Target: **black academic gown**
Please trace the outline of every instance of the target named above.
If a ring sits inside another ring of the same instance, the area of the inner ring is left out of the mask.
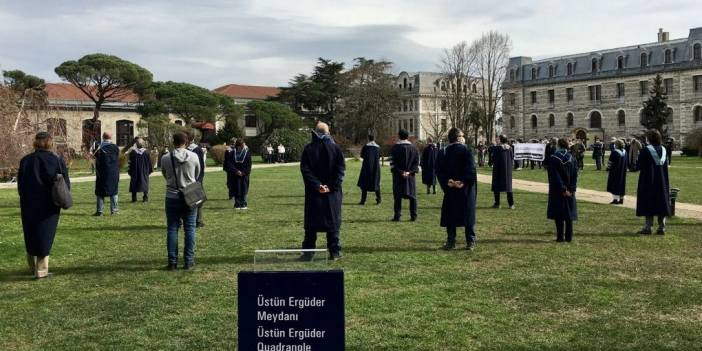
[[[339,230],[342,222],[341,210],[343,194],[342,189],[342,184],[345,173],[345,160],[341,148],[327,135],[319,135],[313,131],[312,142],[305,146],[301,158],[300,167],[305,187],[304,226],[305,230],[309,230],[317,232],[330,232]],[[320,194],[319,189],[320,185],[328,185],[330,193]]]
[[[435,144],[428,144],[424,149],[422,153],[421,160],[420,164],[422,173],[422,183],[426,185],[436,185],[436,166],[438,154],[438,149]]]
[[[95,153],[95,168],[96,172],[95,195],[102,197],[117,195],[118,193],[119,177],[119,149],[114,143],[103,143]]]
[[[551,156],[556,150],[556,148],[549,143],[550,144],[547,144],[545,148],[545,152],[543,164],[545,168],[548,168],[549,161]]]
[[[507,144],[503,144],[492,147],[492,158],[493,162],[491,191],[496,192],[512,192],[512,174],[514,159],[513,149]]]
[[[616,149],[610,153],[608,165],[609,170],[608,174],[607,191],[618,196],[624,196],[626,193],[626,182],[628,159],[625,151]]]
[[[250,151],[247,147],[238,153],[235,148],[228,148],[225,154],[225,158],[223,164],[223,168],[227,175],[227,185],[229,192],[229,198],[241,198],[247,195],[249,186],[250,176],[252,168],[252,160]],[[242,172],[242,176],[237,175],[237,171]]]
[[[54,239],[61,209],[53,204],[51,192],[53,184],[53,180],[57,174],[62,174],[70,187],[69,175],[64,161],[54,154],[48,151],[40,150],[23,157],[20,164],[17,180],[20,202],[21,217],[26,250],[29,255],[42,257],[49,255]]]
[[[455,143],[446,147],[444,151],[439,153],[437,165],[437,175],[439,183],[444,193],[441,211],[440,225],[443,227],[465,227],[469,222],[469,216],[473,212],[476,205],[476,170],[473,156],[471,151],[465,144]],[[448,187],[448,179],[458,180],[464,183],[464,187],[460,189]]]
[[[129,153],[128,173],[130,177],[130,182],[129,191],[132,193],[143,192],[145,193],[149,191],[149,176],[153,171],[152,163],[150,153],[145,149],[136,150],[136,148]]]
[[[548,176],[549,186],[547,216],[548,219],[561,220],[577,220],[577,215],[576,198],[575,194],[577,185],[578,171],[577,161],[569,152],[557,151],[551,157],[549,161]],[[566,197],[562,194],[567,190],[572,193],[572,197]]]
[[[361,151],[361,157],[363,160],[361,169],[357,185],[362,191],[368,191],[375,192],[380,190],[380,147],[374,143],[369,143],[364,146]]]
[[[671,212],[669,193],[669,188],[668,167],[667,162],[659,162],[662,157],[655,157],[648,146],[644,146],[641,150],[638,159],[637,164],[639,172],[639,177],[637,191],[637,199],[636,216],[669,216]],[[651,146],[657,155],[663,155],[663,148],[660,146]]]
[[[419,163],[419,155],[416,147],[407,141],[400,141],[392,147],[391,152],[392,161],[391,166],[391,170],[393,177],[393,193],[394,197],[411,198],[416,199],[416,185],[415,176],[418,171]],[[406,178],[402,177],[402,172],[410,172],[410,176]]]

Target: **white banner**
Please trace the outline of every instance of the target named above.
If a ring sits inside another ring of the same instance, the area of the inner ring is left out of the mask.
[[[545,150],[546,144],[536,143],[515,143],[514,146],[514,160],[526,160],[543,161],[545,157]]]

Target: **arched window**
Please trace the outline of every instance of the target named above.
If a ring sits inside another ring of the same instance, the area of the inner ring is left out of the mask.
[[[668,108],[667,113],[668,111],[668,115],[666,119],[666,124],[673,124],[673,114],[674,116],[673,110],[672,108]]]
[[[602,119],[601,114],[597,111],[593,111],[590,115],[590,129],[601,129],[602,125]]]
[[[702,106],[698,106],[700,105],[696,106],[695,107],[693,111],[694,122],[702,122]]]
[[[549,67],[549,78],[553,78],[554,76],[554,67],[555,66],[551,65]]]
[[[573,127],[574,125],[574,117],[572,113],[568,113],[567,116],[567,126],[569,127]]]
[[[472,88],[470,89],[472,89],[472,93],[477,93],[477,88],[476,84],[472,84]]]
[[[533,129],[537,129],[538,127],[538,119],[536,115],[532,115],[531,118],[531,128]]]
[[[598,69],[598,62],[596,58],[593,58],[591,62],[591,69],[592,73],[596,73]]]
[[[82,143],[85,148],[90,148],[92,143],[100,140],[101,130],[101,120],[94,121],[91,119],[87,120],[83,120],[82,125]]]
[[[555,125],[555,118],[554,114],[550,114],[548,120],[549,128],[553,128]]]
[[[664,61],[667,65],[668,64],[672,63],[672,52],[670,49],[666,49],[664,55]]]
[[[648,65],[648,57],[647,53],[641,53],[640,58],[640,67],[643,68],[647,67]]]
[[[513,129],[515,128],[516,124],[516,122],[514,116],[510,116],[509,120],[510,128]],[[702,110],[702,108],[699,109],[701,110]],[[699,106],[697,107],[699,108]]]
[[[118,146],[127,146],[132,142],[133,136],[134,122],[129,120],[120,120],[116,122],[116,132],[117,136],[116,140]]]
[[[446,84],[443,80],[442,82],[441,80],[440,87],[442,91],[446,91]]]
[[[534,80],[537,78],[537,73],[536,68],[532,68],[531,73],[531,79]]]
[[[619,110],[617,114],[617,119],[619,128],[620,127],[625,127],[626,125],[626,115],[624,110]]]
[[[407,88],[407,78],[404,78],[403,81],[403,88]]]
[[[569,76],[573,74],[573,65],[572,63],[568,63],[567,66],[567,75]]]
[[[698,43],[697,43],[693,45],[693,59],[696,60],[702,60],[702,44]]]
[[[619,56],[617,60],[617,69],[620,70],[624,69],[624,58],[623,56]]]
[[[537,67],[537,77],[540,77],[541,75],[541,67]]]

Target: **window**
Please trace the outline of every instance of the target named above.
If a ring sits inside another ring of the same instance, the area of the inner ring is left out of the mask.
[[[535,91],[533,91],[529,94],[531,94],[531,102],[532,104],[536,104],[537,102],[537,92]]]
[[[666,124],[673,124],[673,110],[672,108],[668,108],[667,113],[668,111],[668,115],[666,119]]]
[[[624,58],[623,56],[619,56],[617,60],[617,69],[619,70],[623,70],[624,68]]]
[[[572,63],[568,63],[567,66],[567,75],[569,76],[573,74],[573,65]]]
[[[532,68],[531,75],[531,79],[534,80],[537,78],[537,73],[536,68]]]
[[[648,81],[640,81],[640,94],[641,96],[645,96],[648,95]]]
[[[617,114],[617,119],[619,128],[620,127],[625,127],[626,123],[626,114],[624,110],[619,110]]]
[[[476,84],[472,84],[472,89],[471,87],[472,93],[477,93],[477,88]]]
[[[445,82],[442,81],[440,85],[440,89],[443,91],[446,91],[446,86]]]
[[[509,122],[510,124],[510,128],[513,129],[515,128],[516,124],[516,122],[514,116],[510,116]],[[700,110],[701,115],[702,113],[702,107],[698,106],[697,109]],[[702,116],[701,119],[702,121]]]
[[[554,67],[555,66],[551,65],[549,67],[549,78],[553,78],[554,76]]]
[[[541,77],[541,67],[537,67],[537,78],[540,77]]]
[[[648,65],[648,55],[645,53],[641,53],[640,58],[640,67],[643,68],[647,67]]]
[[[624,98],[625,96],[625,84],[623,83],[617,83],[617,97],[620,98]]]
[[[403,108],[402,110],[406,112],[408,109],[407,100],[403,100]]]
[[[532,115],[531,118],[531,128],[533,129],[537,129],[538,127],[538,120],[536,115]]]
[[[673,79],[671,78],[666,78],[668,79],[664,79],[664,91],[666,95],[670,95],[673,94]]]
[[[407,78],[404,78],[403,81],[403,88],[406,88],[407,86]]]
[[[126,146],[132,143],[133,133],[134,122],[129,120],[120,120],[116,122],[117,146]]]
[[[446,100],[442,100],[441,103],[441,111],[447,111],[448,107],[448,104]]]
[[[698,106],[695,106],[694,110],[693,110],[694,122],[702,122],[702,106]]]
[[[566,88],[567,101],[570,102],[572,102],[574,99],[574,92],[573,88]]]
[[[446,131],[447,129],[447,120],[448,119],[445,118],[441,119],[441,129],[442,131]]]
[[[696,60],[702,60],[702,44],[698,43],[693,45],[693,59]]]
[[[410,112],[414,110],[414,105],[412,100],[408,100],[408,104],[409,110]]]
[[[702,92],[702,75],[697,75],[699,76],[693,76],[693,90],[696,92]]]
[[[548,90],[548,97],[550,105],[555,103],[555,92],[552,88],[552,90]]]
[[[574,117],[572,113],[568,113],[567,116],[567,126],[569,127],[573,127],[574,125]]]
[[[413,134],[415,133],[414,126],[414,119],[410,119],[409,122],[409,133]]]
[[[516,94],[514,93],[510,93],[509,96],[509,100],[510,106],[515,106],[516,104]]]
[[[408,86],[408,90],[411,91],[412,89],[412,84],[411,82]]]
[[[590,128],[593,129],[600,129],[602,126],[601,114],[597,111],[593,111],[590,116]]]
[[[419,111],[419,100],[414,100],[415,110],[415,111]]]
[[[550,114],[548,120],[549,128],[553,128],[555,125],[555,118],[554,114]]]
[[[510,81],[514,81],[515,79],[515,73],[513,69],[511,69],[509,74],[510,80]]]
[[[257,119],[255,115],[251,114],[245,116],[245,127],[250,128],[256,128],[257,126]]]
[[[596,58],[593,58],[591,62],[591,71],[592,73],[596,73],[598,69],[598,62]]]
[[[601,85],[592,85],[594,86],[589,86],[590,98],[591,101],[601,101]]]
[[[46,120],[46,130],[53,138],[62,137],[66,138],[67,134],[66,120],[61,118],[50,118]]]
[[[89,148],[94,141],[99,140],[99,136],[101,135],[101,120],[93,121],[92,119],[82,120],[82,143],[84,147]]]
[[[666,49],[664,53],[664,60],[665,64],[669,64],[672,63],[672,52],[670,49]]]

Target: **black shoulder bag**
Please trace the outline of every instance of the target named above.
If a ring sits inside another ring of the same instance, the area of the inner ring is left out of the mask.
[[[191,210],[197,208],[207,200],[206,194],[202,185],[202,184],[196,181],[192,183],[185,187],[181,187],[179,183],[179,179],[177,171],[179,167],[176,167],[176,164],[173,151],[170,154],[171,163],[173,168],[173,174],[175,178],[175,182],[179,192],[182,198],[186,204]]]

